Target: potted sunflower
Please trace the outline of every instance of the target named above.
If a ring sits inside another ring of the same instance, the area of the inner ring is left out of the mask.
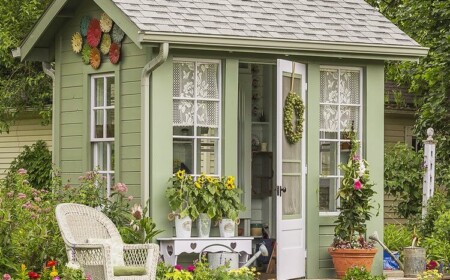
[[[215,196],[215,201],[217,205],[216,210],[216,217],[219,222],[219,228],[221,237],[233,237],[235,234],[235,228],[238,221],[239,213],[240,211],[244,211],[246,208],[241,202],[241,198],[242,190],[236,186],[235,182],[235,178],[232,176],[225,176],[215,182],[215,184],[217,191]]]
[[[377,251],[372,242],[365,239],[366,229],[366,222],[370,220],[373,215],[371,211],[374,209],[372,196],[376,193],[373,189],[374,184],[370,181],[369,174],[368,163],[358,155],[358,142],[353,131],[350,135],[351,150],[348,162],[340,164],[339,167],[344,173],[340,188],[337,193],[337,197],[340,201],[339,214],[336,223],[334,240],[331,246],[328,250],[333,259],[333,261],[338,277],[342,279],[347,269],[351,266],[365,266],[368,271],[370,271],[374,256]]]
[[[169,220],[175,220],[176,236],[179,237],[190,237],[191,235],[192,221],[197,219],[199,212],[196,205],[195,200],[197,189],[195,186],[194,181],[191,175],[186,174],[185,170],[178,170],[169,180],[169,184],[165,194],[167,199],[169,200],[169,205],[172,211],[169,215]]]

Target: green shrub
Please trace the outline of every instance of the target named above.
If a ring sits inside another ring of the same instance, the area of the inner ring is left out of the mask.
[[[407,145],[399,143],[393,146],[385,146],[384,167],[384,178],[385,193],[394,197],[397,206],[393,210],[400,216],[404,218],[408,218],[421,213],[422,192],[423,162],[423,152],[417,153],[408,146]]]
[[[43,263],[51,259],[64,263],[67,259],[65,248],[55,216],[55,208],[58,203],[71,202],[84,204],[94,207],[99,207],[116,225],[121,233],[124,227],[130,227],[130,222],[144,225],[129,231],[129,235],[144,236],[143,232],[153,236],[158,233],[150,218],[141,213],[140,218],[132,217],[129,203],[130,199],[125,196],[127,189],[126,184],[118,183],[112,188],[110,198],[106,199],[102,176],[96,172],[88,172],[80,178],[80,186],[62,186],[60,177],[55,174],[48,189],[39,190],[30,185],[29,174],[21,169],[11,177],[9,182],[3,180],[0,184],[0,272],[18,275],[21,271],[20,264],[25,264],[31,270],[40,271]],[[138,237],[134,241],[142,241]]]
[[[445,264],[450,264],[450,210],[441,213],[435,221],[434,225],[434,229],[431,236],[426,237],[424,243],[424,247],[426,248],[428,257],[432,260],[440,261]]]
[[[19,169],[23,169],[27,170],[28,174],[28,180],[31,185],[37,189],[48,189],[51,184],[52,180],[52,155],[47,146],[46,142],[39,140],[31,146],[25,146],[23,151],[11,162],[11,165],[6,177],[7,182],[10,184]]]
[[[344,280],[380,280],[387,279],[383,276],[372,276],[370,272],[365,269],[365,267],[364,267],[353,266],[353,267],[348,269],[343,279]]]
[[[392,251],[396,251],[401,252],[404,247],[411,246],[412,243],[413,233],[408,230],[405,226],[399,225],[389,224],[384,227],[384,244]]]
[[[428,200],[427,205],[427,213],[424,219],[423,219],[420,231],[422,238],[428,237],[432,234],[435,227],[435,223],[438,218],[443,213],[447,210],[450,209],[446,195],[443,191],[436,190],[433,196]]]

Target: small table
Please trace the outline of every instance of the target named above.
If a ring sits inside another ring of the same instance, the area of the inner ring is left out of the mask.
[[[160,253],[164,258],[165,263],[173,266],[177,264],[177,258],[182,253],[195,253],[199,254],[204,248],[210,245],[218,244],[227,246],[231,248],[235,251],[241,253],[240,258],[240,262],[245,262],[252,253],[252,243],[253,237],[240,237],[218,237],[200,238],[196,237],[186,238],[178,238],[174,237],[170,238],[157,238],[160,244]],[[217,252],[228,251],[227,249],[221,246],[210,246],[203,251],[208,252]]]

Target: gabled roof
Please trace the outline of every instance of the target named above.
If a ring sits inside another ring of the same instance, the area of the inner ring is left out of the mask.
[[[364,58],[391,59],[404,59],[415,60],[427,54],[428,49],[421,46],[363,0],[93,0],[96,4],[111,16],[125,31],[130,30],[135,34],[128,34],[136,44],[170,42],[172,47],[185,47],[219,49],[225,50],[270,52],[275,53],[303,54],[344,57],[348,56]],[[113,15],[122,16],[128,20],[117,21]],[[55,0],[54,2],[70,2],[73,0]],[[126,29],[121,23],[133,27]]]
[[[128,15],[143,33],[165,33],[228,36],[248,38],[330,42],[374,44],[421,47],[418,43],[413,40],[377,11],[363,0],[237,0],[112,0],[124,13]]]

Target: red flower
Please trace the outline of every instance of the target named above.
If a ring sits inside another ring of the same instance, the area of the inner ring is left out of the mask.
[[[40,277],[41,276],[37,273],[33,271],[29,271],[31,272],[28,272],[28,277],[31,279],[39,279]]]
[[[109,52],[109,57],[112,64],[117,64],[120,58],[120,46],[116,43],[111,43],[111,44]]]
[[[47,262],[46,267],[52,267],[57,265],[57,262],[55,260],[51,260]]]
[[[432,270],[435,269],[438,265],[438,263],[436,261],[432,260],[426,265],[426,269],[428,270]]]
[[[354,187],[356,190],[360,190],[362,187],[362,183],[357,179],[355,180],[354,181]]]
[[[94,18],[90,21],[87,33],[87,43],[92,47],[97,47],[100,42],[101,38],[102,32],[100,28],[100,24],[99,20]]]

